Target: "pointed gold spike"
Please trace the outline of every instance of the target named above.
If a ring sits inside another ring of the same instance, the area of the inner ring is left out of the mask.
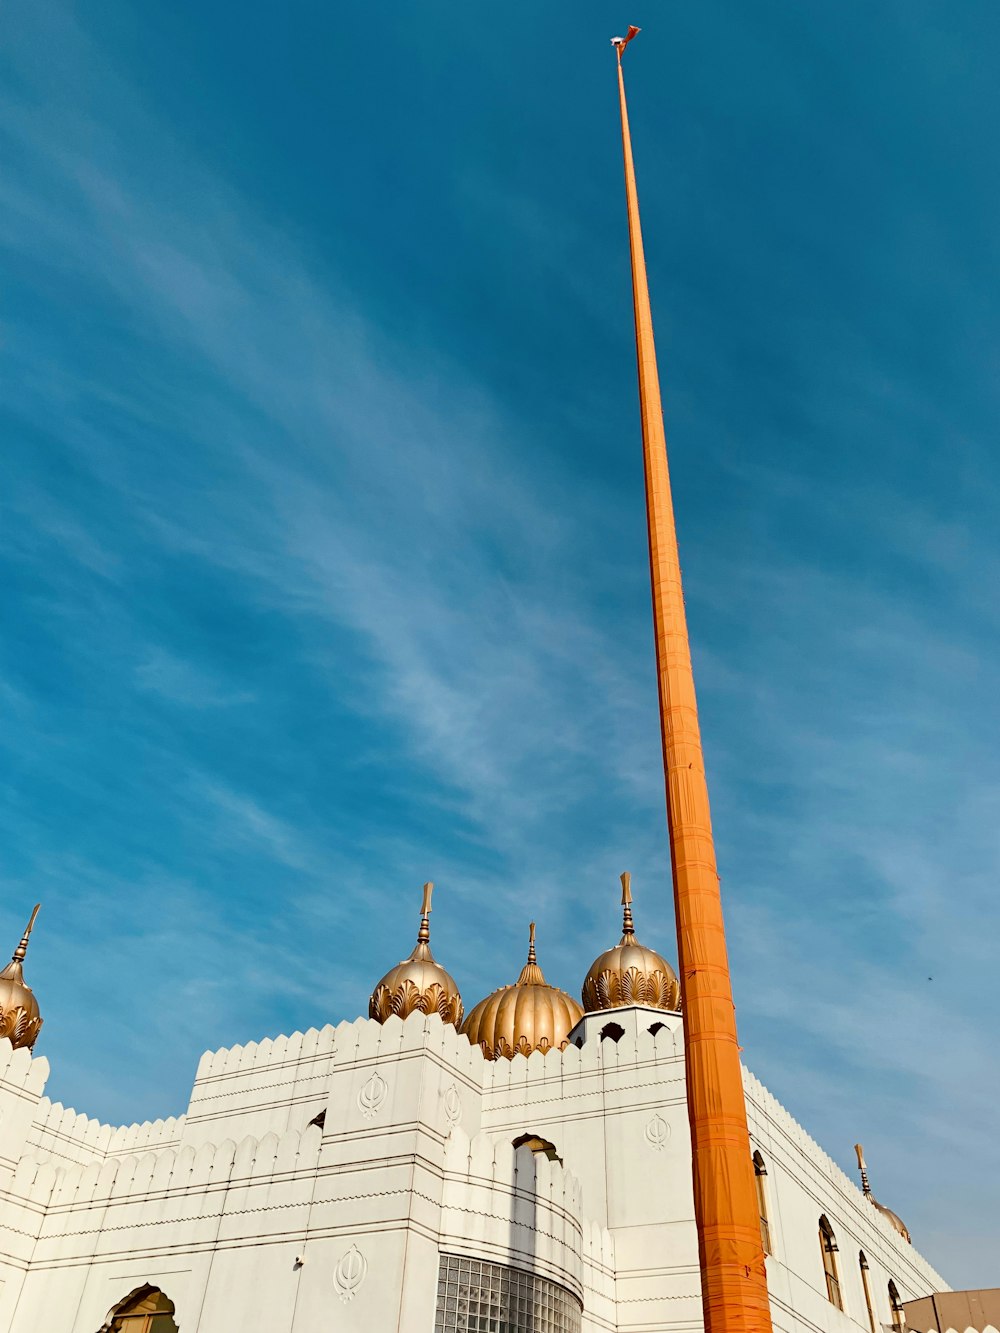
[[[423,897],[421,913],[421,922],[418,934],[418,944],[424,944],[429,943],[430,936],[429,927],[429,915],[431,911],[431,901],[434,886],[433,882],[427,881],[423,887]]]
[[[623,905],[623,935],[634,936],[634,924],[631,907],[632,902],[631,883],[631,877],[630,872],[623,872],[620,877],[622,888],[622,894],[621,901]]]
[[[13,955],[12,961],[23,962],[26,956],[30,936],[40,909],[40,904],[36,904],[32,912],[31,916],[24,933]]]
[[[872,1196],[862,1144],[854,1144],[855,1150],[861,1177],[862,1189],[865,1196],[871,1198]]]

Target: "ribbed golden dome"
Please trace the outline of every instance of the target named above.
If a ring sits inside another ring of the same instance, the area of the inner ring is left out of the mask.
[[[907,1242],[912,1244],[911,1236],[904,1222],[894,1211],[878,1202],[874,1197],[871,1190],[862,1145],[856,1143],[855,1148],[861,1176],[862,1187],[864,1195],[872,1204],[889,1222],[892,1226]]]
[[[635,936],[631,907],[630,873],[626,872],[622,874],[623,934],[619,944],[601,954],[592,965],[583,984],[582,999],[585,1010],[591,1012],[632,1005],[638,1005],[674,1011],[679,1010],[681,1002],[679,981],[674,970],[659,953],[638,943]]]
[[[26,955],[29,939],[40,905],[36,905],[24,934],[8,965],[0,973],[0,1038],[7,1038],[14,1048],[33,1048],[43,1022],[37,1001],[31,989],[23,980],[23,961]]]
[[[872,1202],[878,1211],[883,1214],[894,1228],[907,1242],[912,1244],[910,1233],[900,1217],[892,1210],[886,1206],[881,1204],[872,1197]]]
[[[469,1014],[461,1029],[471,1042],[480,1046],[487,1059],[512,1058],[517,1054],[529,1055],[534,1051],[564,1050],[568,1043],[569,1033],[583,1015],[579,1005],[568,993],[546,983],[535,953],[535,923],[530,923],[528,960],[516,983],[498,989],[477,1004]]]
[[[381,1023],[393,1015],[403,1018],[414,1012],[437,1013],[443,1021],[458,1027],[461,1022],[464,1008],[458,987],[449,973],[435,961],[430,949],[429,917],[434,883],[428,882],[424,887],[421,921],[416,945],[411,955],[389,971],[375,987],[369,1001],[369,1016]]]

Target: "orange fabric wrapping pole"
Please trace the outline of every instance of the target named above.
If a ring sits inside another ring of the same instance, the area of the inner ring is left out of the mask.
[[[630,28],[628,38],[616,41],[631,258],[657,672],[683,1013],[688,1108],[692,1142],[694,1199],[706,1333],[770,1333],[771,1319],[722,912],[673,513],[660,392],[621,59],[622,50],[636,33]]]

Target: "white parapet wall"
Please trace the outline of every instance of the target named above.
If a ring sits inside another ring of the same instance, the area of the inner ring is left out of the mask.
[[[44,1057],[36,1057],[26,1048],[14,1049],[7,1038],[0,1038],[0,1190],[24,1153],[26,1141],[39,1114],[39,1106],[49,1074],[49,1063]]]
[[[144,1285],[159,1287],[174,1301],[182,1333],[242,1333],[246,1328],[433,1333],[440,1254],[491,1264],[555,1284],[583,1307],[583,1333],[700,1333],[701,1308],[680,1019],[635,1007],[584,1018],[567,1050],[492,1062],[437,1016],[352,1021],[203,1055],[186,1115],[136,1125],[109,1127],[45,1098],[48,1063],[0,1042],[0,1333],[99,1333],[116,1303]],[[947,1289],[945,1283],[752,1074],[744,1073],[752,1145],[766,1162],[766,1202],[773,1253],[766,1262],[777,1333],[870,1333],[859,1255],[865,1252],[876,1325],[889,1324],[888,1283],[892,1280],[904,1300]],[[821,1214],[835,1231],[843,1311],[828,1299],[818,1232]]]
[[[902,1300],[947,1289],[947,1284],[914,1246],[908,1243],[853,1182],[751,1072],[743,1070],[752,1148],[760,1152],[766,1169],[765,1187],[773,1254],[768,1261],[768,1279],[776,1329],[789,1331],[825,1326],[835,1332],[849,1321],[868,1330],[867,1304],[860,1259],[863,1253],[868,1266],[868,1283],[876,1324],[892,1325],[887,1283],[894,1281]],[[835,1260],[845,1314],[832,1307],[827,1294],[818,1233],[820,1215],[827,1217],[837,1242]]]

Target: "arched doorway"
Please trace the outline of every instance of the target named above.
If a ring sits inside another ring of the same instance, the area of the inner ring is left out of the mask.
[[[172,1301],[160,1290],[147,1285],[130,1294],[126,1299],[113,1309],[100,1333],[179,1333],[178,1326],[174,1320],[175,1308]]]

